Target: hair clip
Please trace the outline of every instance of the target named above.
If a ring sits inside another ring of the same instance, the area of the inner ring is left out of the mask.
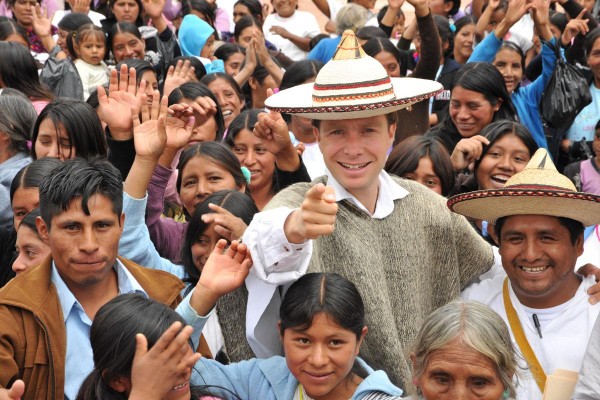
[[[251,173],[247,167],[242,166],[241,169],[242,174],[243,174],[245,179],[248,185],[249,183],[250,185],[251,177]]]
[[[455,33],[456,31],[456,26],[454,24],[450,24],[449,27],[452,33]]]

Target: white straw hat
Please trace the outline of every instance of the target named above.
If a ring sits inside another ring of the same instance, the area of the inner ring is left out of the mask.
[[[265,104],[266,108],[280,113],[297,114],[303,117],[321,120],[332,120],[362,118],[386,114],[404,108],[435,95],[443,90],[442,85],[435,81],[413,78],[390,78],[385,69],[379,62],[365,53],[352,31],[347,29],[344,33],[333,58],[319,72],[314,83],[304,84],[281,91],[266,99]]]
[[[512,176],[506,183],[504,188],[500,189],[475,191],[454,196],[448,200],[448,207],[453,211],[468,217],[492,222],[502,217],[517,215],[544,215],[569,218],[581,222],[585,226],[600,224],[600,196],[576,191],[575,187],[569,179],[557,171],[546,150],[542,148],[536,152],[523,171]]]

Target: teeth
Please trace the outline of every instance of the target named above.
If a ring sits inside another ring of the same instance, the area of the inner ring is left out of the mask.
[[[232,111],[230,110],[223,110],[222,112],[223,116],[228,116],[232,114]]]
[[[178,390],[184,388],[186,385],[187,387],[187,382],[185,382],[181,384],[173,387],[172,390]]]
[[[369,164],[367,163],[358,165],[354,165],[342,163],[340,163],[344,168],[351,169],[360,169],[365,167]]]
[[[510,177],[502,175],[495,175],[491,177],[493,178],[492,179],[503,182],[506,182]]]
[[[546,267],[527,267],[521,266],[521,270],[522,268],[525,272],[532,273],[538,273],[542,272],[548,268]]]

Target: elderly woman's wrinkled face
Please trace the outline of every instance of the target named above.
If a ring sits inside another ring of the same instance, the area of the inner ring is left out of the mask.
[[[505,389],[497,371],[495,364],[487,357],[463,344],[458,338],[443,347],[430,353],[427,364],[422,374],[418,378],[416,384],[422,393],[424,400],[454,400],[458,399],[465,400],[475,399],[480,400],[500,400]]]

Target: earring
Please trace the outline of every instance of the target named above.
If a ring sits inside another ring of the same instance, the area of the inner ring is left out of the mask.
[[[502,395],[502,399],[505,400],[509,399],[510,393],[508,389],[504,391]]]

